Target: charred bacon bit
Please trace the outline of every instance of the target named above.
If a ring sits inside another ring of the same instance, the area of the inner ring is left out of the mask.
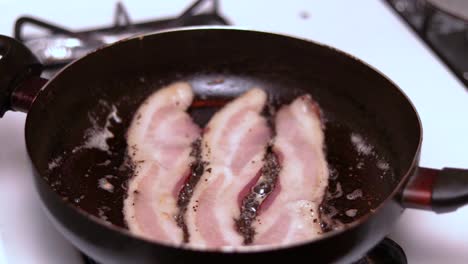
[[[178,226],[182,229],[183,233],[183,242],[188,244],[190,237],[187,226],[185,222],[185,214],[187,210],[188,205],[193,194],[193,190],[199,181],[205,169],[207,162],[202,161],[201,146],[202,140],[199,138],[192,143],[192,149],[189,155],[194,158],[194,162],[190,166],[191,171],[187,179],[180,192],[179,192],[177,204],[179,211],[175,218]]]
[[[255,230],[252,225],[256,217],[262,203],[275,188],[277,180],[281,167],[279,160],[275,153],[273,151],[271,146],[269,146],[263,160],[264,164],[261,170],[261,177],[252,189],[250,193],[246,195],[242,201],[240,217],[236,221],[236,226],[239,233],[243,236],[245,245],[252,244],[255,234]]]

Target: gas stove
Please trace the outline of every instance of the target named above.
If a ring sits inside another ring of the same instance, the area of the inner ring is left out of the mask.
[[[464,1],[452,0],[387,0],[388,4],[393,8],[396,13],[402,17],[415,32],[444,62],[468,89],[468,2]]]
[[[96,49],[123,39],[166,29],[189,26],[212,25],[228,25],[227,20],[219,15],[219,6],[217,0],[197,0],[179,14],[171,18],[155,19],[147,21],[134,23],[131,19],[127,10],[121,2],[117,2],[114,9],[113,23],[109,26],[97,28],[75,31],[45,20],[36,18],[29,16],[22,16],[17,19],[14,26],[14,37],[24,43],[36,56],[45,67],[44,77],[50,77],[65,65]],[[31,28],[36,30],[43,31],[42,34],[28,31]]]
[[[3,12],[0,28],[0,34],[15,36],[35,51],[47,67],[46,76],[53,76],[61,66],[95,48],[136,34],[152,32],[163,28],[197,24],[229,24],[240,27],[275,32],[318,41],[348,52],[377,68],[401,87],[410,98],[420,115],[424,130],[424,139],[421,156],[421,166],[440,168],[444,166],[467,168],[468,130],[468,94],[460,76],[435,49],[414,31],[405,19],[401,18],[386,1],[365,0],[361,1],[341,1],[337,0],[321,1],[293,0],[286,2],[261,0],[253,1],[242,0],[198,1],[189,0],[116,2],[112,0],[67,2],[53,0],[33,1],[0,0]],[[34,189],[24,141],[25,114],[9,112],[0,122],[0,168],[0,208],[4,215],[0,219],[0,263],[83,263],[83,256],[67,242],[52,226],[43,212]],[[402,247],[409,263],[468,263],[468,228],[465,223],[468,218],[468,206],[446,215],[407,209],[389,237]],[[387,240],[376,249],[393,244]],[[114,23],[108,22],[114,15]]]

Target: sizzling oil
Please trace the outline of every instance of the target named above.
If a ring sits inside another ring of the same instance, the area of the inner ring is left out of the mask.
[[[122,213],[123,201],[126,195],[126,185],[135,167],[127,156],[125,133],[131,120],[122,119],[117,115],[119,107],[118,102],[114,105],[104,104],[99,106],[90,113],[91,128],[100,128],[104,133],[105,139],[97,144],[89,144],[91,134],[85,132],[81,145],[65,148],[51,157],[49,164],[49,175],[45,178],[54,190],[66,200],[106,222],[122,227],[126,226]],[[367,214],[377,207],[391,191],[395,181],[394,173],[385,152],[365,136],[365,132],[356,130],[336,120],[325,112],[325,126],[326,154],[330,172],[330,177],[327,192],[321,205],[322,228],[325,232],[338,228]],[[210,100],[197,99],[189,110],[193,118],[200,126],[204,126],[215,111],[225,104],[226,98],[210,98]],[[244,209],[245,213],[255,207],[255,202],[251,208],[246,204]],[[63,175],[67,175],[67,181],[63,181]],[[246,230],[246,234],[253,231]]]

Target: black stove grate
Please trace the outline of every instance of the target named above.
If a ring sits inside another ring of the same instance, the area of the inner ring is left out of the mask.
[[[441,59],[468,89],[468,21],[465,21],[458,17],[445,12],[438,9],[424,0],[386,0],[386,2],[414,31]]]
[[[381,242],[374,248],[364,257],[360,260],[353,264],[407,264],[407,258],[405,253],[401,247],[395,242],[388,238],[386,238]]]
[[[176,27],[206,25],[229,25],[230,23],[219,14],[219,7],[218,0],[197,0],[178,16],[172,18],[160,19],[137,23],[133,23],[130,18],[129,14],[121,3],[117,3],[112,26],[78,31],[74,31],[40,19],[26,16],[21,17],[16,20],[14,28],[14,34],[15,38],[23,42],[37,56],[44,66],[46,70],[46,75],[51,75],[62,67],[76,59],[81,57],[94,50],[122,39],[138,35]],[[33,27],[48,33],[44,35],[36,35],[26,34],[26,27]]]

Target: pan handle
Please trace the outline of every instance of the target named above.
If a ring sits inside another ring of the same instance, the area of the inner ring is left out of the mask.
[[[405,187],[402,194],[402,202],[405,207],[431,210],[437,213],[444,213],[454,211],[464,205],[468,204],[468,170],[451,168],[444,168],[440,170],[420,167],[416,174],[408,183]]]
[[[42,66],[38,60],[28,48],[18,41],[12,38],[6,36],[0,35],[0,117],[2,117],[6,111],[10,110],[27,112],[32,104],[37,94],[47,80],[40,78]]]

